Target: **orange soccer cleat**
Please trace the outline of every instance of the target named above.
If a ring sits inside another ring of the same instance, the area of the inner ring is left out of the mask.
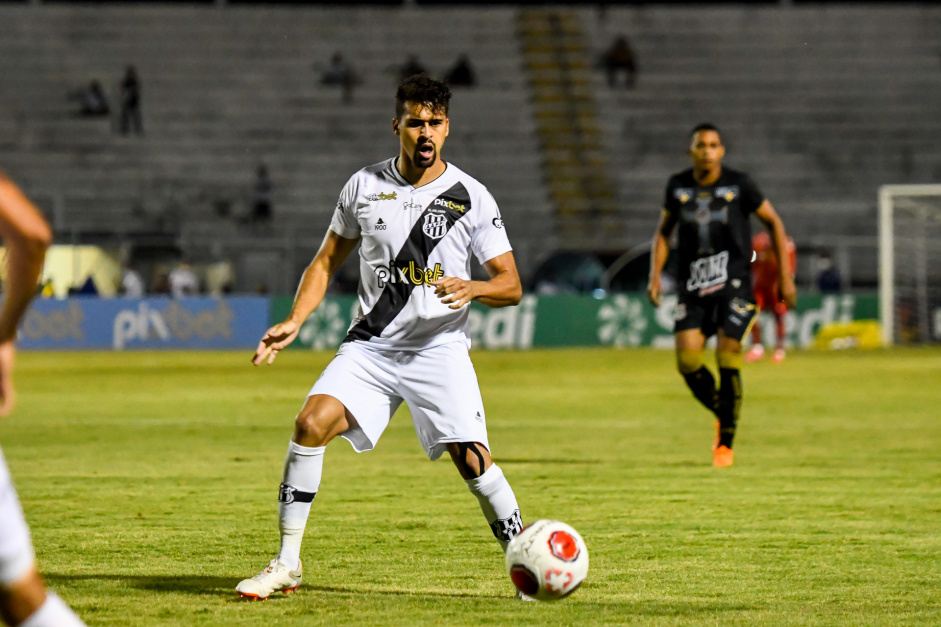
[[[786,353],[785,348],[777,348],[773,353],[771,359],[772,363],[779,363],[785,359]]]
[[[733,465],[733,451],[728,447],[724,446],[720,446],[714,450],[713,467],[727,467]]]

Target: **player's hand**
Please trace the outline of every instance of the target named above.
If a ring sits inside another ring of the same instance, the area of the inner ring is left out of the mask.
[[[0,344],[0,416],[5,416],[11,413],[15,403],[15,394],[12,377],[15,354],[15,349],[13,339]]]
[[[780,280],[780,296],[782,301],[786,304],[789,309],[795,309],[797,302],[797,297],[796,288],[793,277],[787,275]]]
[[[647,288],[647,292],[648,298],[654,307],[659,307],[662,299],[662,288],[660,276],[650,278]]]
[[[261,339],[252,359],[254,365],[260,365],[267,360],[267,364],[272,364],[276,357],[279,351],[283,349],[293,341],[297,335],[300,329],[300,325],[289,320],[275,325],[269,329]]]
[[[474,286],[474,282],[454,277],[445,277],[431,283],[435,288],[435,294],[444,304],[448,304],[450,309],[459,309],[473,300],[477,295]]]

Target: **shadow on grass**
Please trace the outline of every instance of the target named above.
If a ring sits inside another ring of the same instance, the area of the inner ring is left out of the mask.
[[[123,587],[151,592],[178,593],[201,596],[227,597],[227,601],[233,603],[252,603],[237,596],[233,588],[239,579],[232,577],[198,576],[151,576],[87,574],[69,575],[46,573],[43,578],[54,588],[83,587],[96,582],[111,587]],[[764,611],[766,607],[733,602],[709,601],[704,600],[696,602],[648,600],[583,600],[576,595],[562,602],[522,604],[527,607],[569,609],[585,612],[615,613],[630,616],[680,617],[687,616],[720,615],[730,612]],[[304,585],[299,592],[300,596],[320,594],[366,597],[373,596],[410,597],[416,599],[450,599],[477,600],[490,604],[501,599],[514,604],[519,602],[510,594],[483,594],[471,591],[429,591],[383,588],[316,585]],[[267,602],[288,601],[292,595],[277,594],[271,596]]]
[[[196,595],[220,596],[235,595],[234,588],[239,580],[234,577],[193,576],[152,576],[95,574],[65,575],[53,573],[44,573],[43,578],[53,587],[83,586],[90,582],[101,582],[109,586],[118,586],[156,592],[177,592]]]
[[[236,577],[190,576],[153,576],[94,574],[66,575],[46,572],[42,577],[54,588],[82,587],[94,582],[99,582],[110,587],[122,587],[155,592],[180,593],[203,596],[227,596],[237,601],[241,601],[235,591],[235,586],[240,579]],[[432,598],[446,598],[489,599],[500,598],[500,595],[488,595],[467,591],[419,591],[390,588],[360,588],[337,586],[313,585],[303,585],[300,591],[317,592],[347,595],[374,595],[423,597]],[[279,593],[271,596],[269,600],[274,600],[290,596]]]
[[[500,457],[494,461],[500,464],[546,464],[555,465],[559,464],[572,465],[591,465],[604,463],[603,460],[591,459],[563,458],[510,458]]]

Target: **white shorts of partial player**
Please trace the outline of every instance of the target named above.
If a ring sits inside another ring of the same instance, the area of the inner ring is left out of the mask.
[[[8,585],[19,579],[29,571],[34,561],[34,554],[28,528],[1,449],[0,452],[0,585]]]

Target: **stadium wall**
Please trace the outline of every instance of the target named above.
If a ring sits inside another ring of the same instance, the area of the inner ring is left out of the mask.
[[[251,349],[272,323],[283,320],[293,303],[290,297],[160,298],[89,298],[37,300],[19,329],[19,346],[25,350],[62,350]],[[654,310],[643,294],[618,294],[604,298],[570,295],[545,296],[527,295],[517,308],[491,309],[475,303],[471,305],[469,327],[474,347],[485,350],[588,346],[672,348],[673,309],[676,297],[668,297],[663,307]],[[878,296],[874,293],[805,296],[787,319],[787,340],[790,346],[810,347],[822,326],[878,318]],[[293,349],[333,350],[344,338],[357,302],[353,295],[327,298],[304,324]],[[764,337],[773,337],[770,327]]]

